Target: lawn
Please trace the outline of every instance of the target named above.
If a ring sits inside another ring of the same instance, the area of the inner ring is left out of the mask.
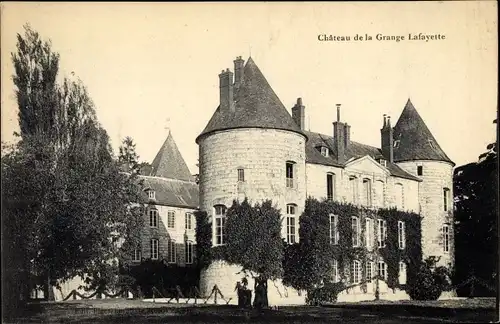
[[[429,302],[391,302],[385,301],[354,303],[350,304],[340,303],[328,307],[294,306],[281,307],[276,310],[242,310],[233,305],[208,305],[200,304],[196,305],[156,303],[116,298],[101,300],[81,300],[53,303],[44,302],[31,304],[31,311],[27,313],[23,317],[9,323],[160,323],[243,323],[251,321],[253,323],[310,323],[314,322],[343,323],[347,322],[360,323],[373,323],[376,319],[377,323],[422,322],[452,322],[478,320],[488,321],[495,320],[495,299],[460,300]]]

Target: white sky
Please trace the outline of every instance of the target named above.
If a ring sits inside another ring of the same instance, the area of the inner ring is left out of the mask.
[[[192,173],[197,173],[198,148],[194,140],[206,125],[218,104],[218,73],[225,68],[232,68],[235,56],[252,57],[289,111],[298,97],[302,97],[306,108],[306,125],[313,131],[332,134],[336,103],[342,103],[342,119],[351,125],[352,140],[380,147],[380,129],[384,112],[390,114],[394,124],[409,97],[445,152],[459,165],[474,161],[495,138],[495,126],[491,123],[497,114],[497,5],[495,1],[456,2],[300,3],[68,3],[2,3],[1,29],[2,141],[12,141],[12,132],[18,129],[10,53],[15,51],[16,35],[28,21],[44,38],[52,40],[54,50],[61,54],[60,73],[67,76],[73,71],[85,83],[95,103],[98,118],[110,135],[116,153],[122,137],[131,136],[136,143],[141,160],[151,162],[166,137],[169,128]],[[446,40],[425,42],[421,41],[386,42],[373,40],[369,42],[318,42],[318,34],[346,35],[365,34],[404,35],[421,33],[446,35]]]

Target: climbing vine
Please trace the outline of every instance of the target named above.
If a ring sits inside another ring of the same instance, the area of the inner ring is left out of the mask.
[[[300,226],[299,233],[300,241],[297,246],[289,246],[285,252],[284,269],[284,283],[298,289],[311,289],[325,282],[332,281],[333,275],[332,268],[335,260],[337,265],[339,280],[346,282],[353,282],[352,261],[357,260],[361,262],[360,277],[361,286],[365,286],[367,279],[372,279],[377,274],[377,261],[382,260],[386,263],[387,281],[387,287],[405,289],[405,285],[399,285],[399,261],[404,262],[407,266],[407,284],[411,283],[420,264],[422,255],[421,250],[421,220],[419,215],[411,212],[405,212],[394,209],[370,209],[347,204],[330,201],[319,201],[313,198],[307,198],[305,209],[300,219]],[[384,220],[387,228],[386,233],[385,246],[378,247],[377,233],[378,229],[378,220]],[[405,235],[404,248],[400,249],[398,239],[398,221],[403,221]],[[359,222],[359,235],[356,241],[357,245],[353,246],[353,222],[352,217],[357,217]],[[371,218],[371,248],[367,248],[366,233],[366,218]],[[374,262],[371,278],[367,278],[366,265],[368,261]],[[334,216],[331,220],[331,215],[337,215],[338,240],[333,239],[335,226],[330,224],[336,220]]]
[[[283,272],[282,277],[284,284],[299,290],[309,290],[324,283],[332,281],[332,267],[335,259],[337,263],[339,279],[343,282],[353,282],[352,263],[355,259],[361,262],[361,286],[365,285],[367,280],[366,262],[373,261],[372,278],[377,275],[377,261],[382,260],[386,263],[387,278],[386,283],[389,288],[394,288],[404,289],[415,281],[415,277],[422,260],[421,241],[421,216],[415,213],[399,211],[394,208],[388,209],[370,209],[349,204],[330,201],[322,201],[312,198],[308,198],[299,222],[299,243],[290,245],[286,243],[283,248],[282,261]],[[200,267],[205,268],[214,260],[228,260],[227,246],[212,247],[212,229],[205,212],[196,212],[197,224],[196,234],[197,242],[197,255]],[[385,246],[378,247],[377,235],[378,227],[378,220],[385,220],[386,228]],[[338,240],[331,242],[330,231],[331,227],[330,220],[330,215],[337,215]],[[353,232],[352,219],[355,215],[359,221],[359,244],[353,248]],[[402,260],[406,264],[407,274],[407,285],[399,284],[399,264]],[[366,241],[366,218],[372,219],[372,233],[371,248],[367,248]],[[398,235],[398,221],[403,221],[405,235],[404,248],[399,248]]]

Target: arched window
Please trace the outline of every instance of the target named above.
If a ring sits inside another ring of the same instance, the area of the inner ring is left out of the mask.
[[[225,235],[224,231],[226,214],[227,209],[226,206],[222,205],[216,205],[215,207],[214,205],[215,214],[214,212],[215,226],[215,245],[220,245],[224,244],[225,240]]]
[[[326,181],[327,187],[327,199],[330,201],[334,200],[335,194],[335,174],[333,173],[327,173],[327,177]]]
[[[448,211],[450,208],[450,189],[448,188],[443,188],[443,192],[444,206],[444,211]]]
[[[349,184],[350,196],[351,201],[353,204],[357,203],[358,199],[357,198],[358,195],[357,190],[357,177],[353,176],[350,176],[349,179]]]
[[[286,164],[286,187],[289,188],[295,188],[296,183],[295,179],[296,175],[295,176],[296,170],[296,163],[292,161],[287,161]]]
[[[371,180],[367,178],[364,178],[363,181],[363,204],[366,206],[371,206],[372,204],[372,197]]]
[[[296,221],[297,206],[294,204],[288,204],[287,207],[286,223],[287,237],[287,243],[292,244],[296,243],[296,229],[297,219]]]

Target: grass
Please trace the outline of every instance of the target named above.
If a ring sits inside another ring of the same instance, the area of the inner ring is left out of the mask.
[[[486,320],[494,319],[495,307],[495,299],[452,300],[446,301],[401,301],[395,302],[385,301],[350,303],[340,303],[333,305],[339,307],[325,307],[295,306],[281,307],[277,310],[242,310],[233,305],[210,305],[200,304],[196,305],[156,303],[146,302],[139,300],[115,299],[106,299],[102,300],[80,300],[52,303],[44,302],[31,304],[31,311],[21,318],[8,323],[117,323],[121,324],[130,323],[218,323],[227,322],[278,323],[305,323],[318,321],[329,322],[373,322],[374,317],[378,318],[377,323],[397,323],[403,321],[401,316],[413,316],[410,322],[418,322],[417,318],[426,319],[420,321],[443,322],[437,317],[476,319],[480,316],[487,316]],[[417,306],[422,306],[421,310],[407,310],[406,305]],[[453,310],[462,308],[462,313]],[[438,312],[429,311],[433,309]]]

